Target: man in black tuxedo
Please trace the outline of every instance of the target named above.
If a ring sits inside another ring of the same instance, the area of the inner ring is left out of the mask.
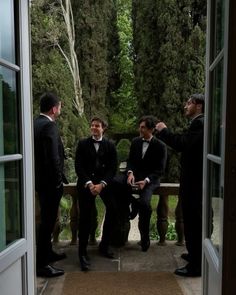
[[[64,150],[60,135],[55,121],[60,114],[61,110],[61,103],[59,99],[54,93],[46,92],[40,97],[40,114],[34,121],[34,142],[35,164],[35,187],[38,195],[40,207],[40,223],[37,238],[36,268],[38,276],[53,277],[63,275],[64,271],[51,266],[49,263],[65,258],[65,253],[59,254],[52,250],[51,236],[54,228],[58,212],[59,205],[63,192],[63,181],[67,182],[63,173],[64,163]]]
[[[165,144],[153,136],[153,134],[157,120],[152,116],[143,116],[139,121],[139,128],[140,136],[133,139],[130,149],[127,165],[127,181],[129,194],[132,194],[132,189],[136,188],[140,197],[135,205],[134,198],[132,202],[137,208],[139,213],[139,220],[138,225],[141,237],[141,245],[142,251],[146,252],[150,245],[149,231],[151,214],[152,214],[151,199],[153,192],[160,184],[160,178],[164,172],[166,163],[167,151]]]
[[[189,97],[184,108],[186,117],[190,118],[190,124],[188,130],[181,134],[173,134],[162,121],[156,125],[159,138],[172,148],[181,153],[180,193],[183,215],[185,240],[188,253],[182,254],[182,258],[188,261],[188,264],[184,267],[176,269],[175,274],[188,277],[201,276],[201,262],[202,240],[202,189],[203,167],[203,144],[204,122],[204,96],[201,94],[194,94]]]
[[[112,220],[114,213],[112,201],[112,197],[110,191],[110,186],[117,169],[117,155],[115,145],[107,139],[102,136],[107,126],[105,122],[101,118],[95,117],[91,120],[91,136],[78,142],[75,159],[75,169],[78,177],[77,186],[78,190],[79,210],[79,258],[82,272],[89,270],[89,258],[87,254],[87,248],[91,225],[91,213],[95,205],[95,198],[99,195],[102,199],[106,208],[106,210],[101,241],[99,245],[99,250],[102,255],[108,258],[114,258],[112,253],[109,250],[111,232]]]

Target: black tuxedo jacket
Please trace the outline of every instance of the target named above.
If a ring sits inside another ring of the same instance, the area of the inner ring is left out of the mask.
[[[54,121],[50,121],[46,116],[40,115],[34,121],[34,141],[35,163],[35,183],[36,191],[48,189],[52,188],[56,188],[62,184],[65,177],[63,173],[64,165],[64,159],[65,157],[63,144],[56,124]]]
[[[82,185],[83,187],[88,181],[92,181],[96,184],[103,180],[108,184],[111,182],[116,173],[117,167],[117,155],[115,145],[107,139],[103,137],[103,138],[99,146],[97,153],[91,136],[87,138],[79,141],[77,146],[75,160],[75,168],[78,178],[78,183],[77,181],[78,186]]]
[[[143,141],[141,137],[137,137],[133,139],[131,144],[129,156],[127,164],[127,171],[132,170],[135,177],[135,181],[143,180],[147,177],[154,183],[159,182],[160,177],[163,175],[165,168],[166,163],[167,153],[166,145],[155,137],[152,138],[150,142],[147,151],[142,159],[142,149]]]
[[[204,123],[204,117],[205,116],[201,115],[194,119],[193,119],[189,126],[188,130],[181,134],[174,134],[167,128],[163,129],[159,134],[160,139],[164,141],[168,145],[177,151],[181,152],[181,164],[180,187],[180,193],[192,206],[196,206],[197,204],[201,204],[202,196],[202,188],[203,166],[203,145]]]

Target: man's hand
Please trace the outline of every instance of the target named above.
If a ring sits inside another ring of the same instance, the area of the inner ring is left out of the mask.
[[[138,186],[141,191],[145,186],[147,182],[146,180],[142,180],[142,181],[135,182],[135,185],[139,185]]]
[[[102,190],[104,186],[102,183],[98,183],[100,184],[93,185],[92,189],[90,189],[91,192],[94,196],[99,195]]]
[[[97,194],[95,191],[95,185],[92,183],[91,182],[88,186],[89,189],[92,195],[96,196]]]
[[[128,175],[127,182],[129,185],[133,185],[135,181],[135,176],[134,178],[133,172],[130,172]]]
[[[158,124],[157,122],[155,129],[159,132],[160,132],[165,128],[167,128],[166,124],[163,122],[159,122]]]

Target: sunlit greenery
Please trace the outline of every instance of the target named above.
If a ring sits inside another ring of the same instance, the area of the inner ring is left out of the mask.
[[[175,223],[175,209],[177,205],[178,197],[176,196],[169,196],[168,203],[169,209],[168,216],[168,220],[169,226],[168,224],[168,229],[166,237],[167,240],[176,240],[177,236],[174,225]],[[159,236],[157,232],[157,225],[156,227],[157,220],[157,216],[156,209],[158,204],[159,198],[159,196],[153,195],[152,200],[152,204],[153,212],[151,217],[150,228],[150,238],[154,240],[158,240],[159,238]]]
[[[191,93],[204,92],[205,70],[204,72],[205,55],[206,1],[148,0],[111,0],[97,1],[71,0],[74,18],[75,38],[75,50],[78,58],[83,98],[85,105],[85,114],[80,118],[72,103],[74,96],[73,80],[65,58],[59,49],[59,45],[67,55],[69,52],[69,47],[65,24],[58,0],[40,0],[31,2],[32,72],[34,114],[38,114],[38,107],[39,97],[42,92],[49,90],[57,92],[63,102],[62,114],[59,120],[60,127],[64,144],[69,157],[69,162],[66,166],[66,173],[71,181],[75,181],[73,162],[77,140],[89,134],[88,122],[93,115],[101,115],[109,121],[110,128],[108,134],[112,139],[117,134],[134,134],[138,118],[144,114],[151,114],[166,122],[168,127],[177,132],[182,132],[187,123],[183,116],[183,103]],[[179,158],[175,152],[169,150],[168,164],[166,169],[165,182],[179,182]]]

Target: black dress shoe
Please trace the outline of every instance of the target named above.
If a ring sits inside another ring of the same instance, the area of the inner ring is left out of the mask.
[[[84,256],[86,260],[88,265],[92,264],[90,262],[90,258],[87,254]]]
[[[59,261],[66,258],[67,257],[65,253],[61,253],[59,254],[55,252],[52,252],[49,257],[49,261],[52,262]]]
[[[56,268],[50,265],[46,265],[46,266],[40,268],[36,270],[37,276],[43,277],[47,277],[49,278],[51,277],[55,277],[60,276],[64,274],[64,270]]]
[[[148,248],[149,250],[150,244],[150,240],[146,241],[141,241],[141,247],[143,252],[147,252]]]
[[[188,262],[189,262],[190,258],[189,259],[189,254],[187,253],[183,253],[181,256],[181,258]]]
[[[201,275],[201,270],[197,269],[189,268],[186,266],[185,267],[179,268],[175,270],[174,274],[185,277],[200,277]]]
[[[90,263],[89,262],[86,258],[86,256],[81,256],[79,257],[81,269],[83,271],[87,271],[91,270],[89,268]]]

